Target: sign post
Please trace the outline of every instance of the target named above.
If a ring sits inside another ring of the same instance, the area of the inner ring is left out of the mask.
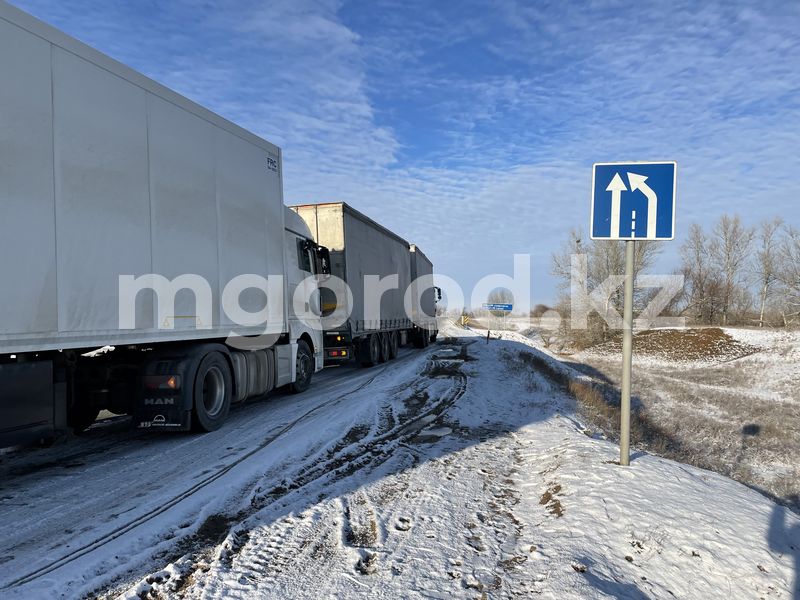
[[[622,368],[620,426],[620,465],[628,466],[630,454],[629,448],[630,442],[630,398],[631,386],[633,331],[633,301],[634,277],[635,240],[626,240],[625,245],[625,269],[623,323],[623,361]]]
[[[625,240],[625,249],[622,366],[620,425],[620,465],[626,466],[630,465],[630,441],[631,385],[633,342],[633,302],[636,240],[656,241],[674,239],[675,198],[677,166],[675,162],[636,162],[632,163],[596,163],[593,167],[590,237],[596,240]]]

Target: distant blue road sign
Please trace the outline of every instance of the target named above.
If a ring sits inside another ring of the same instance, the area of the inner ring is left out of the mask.
[[[670,240],[674,238],[675,198],[677,166],[675,162],[641,162],[637,163],[595,163],[593,169],[591,216],[591,239],[626,240]]]
[[[483,304],[483,308],[487,310],[494,311],[499,311],[512,312],[513,304]]]

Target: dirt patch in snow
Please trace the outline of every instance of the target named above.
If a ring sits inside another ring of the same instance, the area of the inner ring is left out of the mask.
[[[357,425],[349,430],[347,434],[345,435],[343,444],[340,444],[341,447],[336,447],[336,452],[348,446],[360,442],[369,432],[371,428],[367,425]]]
[[[643,356],[672,361],[721,361],[734,360],[758,352],[759,348],[735,339],[720,328],[699,328],[697,329],[655,329],[634,333],[634,351],[637,356]],[[622,348],[622,340],[620,336],[614,339],[591,348],[589,352],[599,354],[620,355]]]
[[[371,575],[377,572],[378,568],[378,556],[374,553],[367,552],[364,556],[360,558],[356,565],[356,570],[363,575]]]
[[[424,389],[420,390],[416,390],[409,396],[403,399],[403,403],[407,413],[411,413],[415,414],[419,412],[421,408],[428,404],[430,397],[428,391]]]
[[[564,513],[563,507],[560,501],[557,497],[561,491],[561,484],[551,484],[549,488],[543,493],[539,501],[540,505],[545,506],[549,513],[559,519]]]
[[[195,536],[195,540],[205,545],[216,545],[221,543],[226,537],[234,520],[233,518],[225,515],[216,514],[208,517],[200,527]]]
[[[378,542],[378,524],[374,510],[363,493],[358,493],[346,502],[345,508],[346,528],[345,534],[348,544],[354,547],[367,548],[374,548]]]
[[[441,361],[433,364],[425,374],[427,377],[434,378],[447,378],[456,377],[460,372],[461,362],[451,361]]]

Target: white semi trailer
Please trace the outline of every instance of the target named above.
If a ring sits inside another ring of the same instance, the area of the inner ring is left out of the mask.
[[[439,290],[432,285],[433,265],[418,248],[344,202],[291,206],[303,218],[317,243],[329,250],[331,279],[320,291],[322,299],[322,323],[324,331],[325,364],[335,364],[355,359],[368,366],[396,358],[399,346],[410,342],[422,349],[437,338],[436,305]]]
[[[224,422],[231,404],[285,385],[301,392],[324,363],[318,301],[310,292],[302,316],[290,309],[296,287],[315,288],[309,276],[325,271],[326,249],[318,247],[304,222],[283,205],[281,149],[0,0],[0,210],[0,446],[54,436],[69,426],[78,431],[90,425],[101,409],[134,414],[134,425],[147,428],[213,430]],[[133,314],[123,320],[120,277],[151,274],[172,283],[172,298],[157,295],[146,289],[134,295]],[[233,305],[243,314],[269,313],[271,338],[267,348],[243,349],[243,337],[231,348],[229,335],[251,336],[263,333],[265,324],[239,320],[226,309]],[[241,284],[243,275],[251,282],[278,278],[287,283],[277,297]],[[206,284],[181,284],[186,274]]]
[[[441,299],[441,292],[440,288],[433,286],[433,264],[416,244],[410,244],[411,291],[410,298],[411,315],[418,332],[426,332],[427,336],[416,336],[418,345],[421,337],[424,344],[435,341],[438,335],[438,328],[436,316],[437,301]]]

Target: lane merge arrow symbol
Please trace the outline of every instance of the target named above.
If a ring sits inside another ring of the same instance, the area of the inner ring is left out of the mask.
[[[622,191],[627,191],[627,188],[619,173],[615,173],[613,178],[605,190],[612,192],[611,209],[611,227],[610,238],[620,238],[620,217],[621,195]],[[630,181],[631,174],[627,173]],[[649,226],[649,218],[648,220],[648,228]]]
[[[631,192],[639,190],[644,194],[648,201],[647,224],[647,239],[656,239],[656,224],[657,202],[657,194],[646,184],[647,176],[643,176],[638,174],[628,172],[627,174]],[[612,224],[613,222],[613,199],[612,201]],[[612,184],[615,182],[612,180]]]

